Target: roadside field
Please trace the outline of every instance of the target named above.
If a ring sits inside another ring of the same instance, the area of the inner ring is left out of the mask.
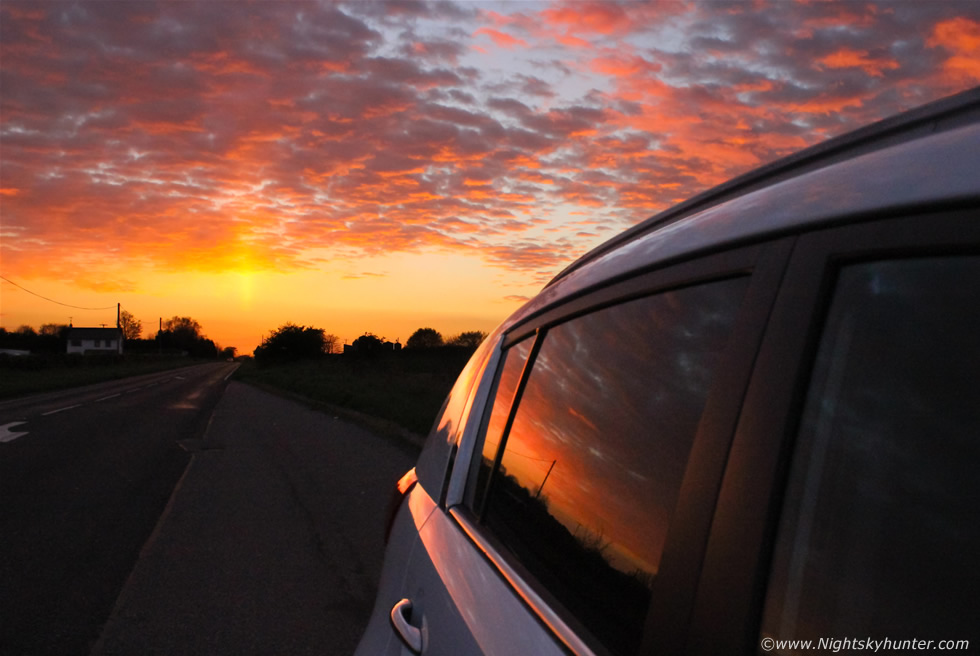
[[[58,354],[41,354],[43,355],[13,356],[0,355],[0,399],[69,388],[197,364],[202,361],[181,357],[165,357],[138,355],[108,356],[89,356]]]
[[[356,412],[390,421],[417,435],[426,435],[453,384],[472,353],[471,349],[442,348],[381,354],[371,357],[360,357],[349,355],[333,355],[318,359],[264,366],[247,361],[236,373],[237,379],[291,392],[314,401],[349,409]]]

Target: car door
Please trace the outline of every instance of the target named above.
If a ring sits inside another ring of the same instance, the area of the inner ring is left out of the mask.
[[[664,609],[663,625],[673,623],[693,597],[682,590],[692,587],[724,459],[748,373],[791,244],[787,241],[710,256],[625,280],[552,308],[504,335],[499,366],[485,375],[486,401],[469,414],[444,504],[422,492],[417,516],[423,518],[402,587],[411,610],[402,617],[422,640],[406,640],[426,654],[636,654],[648,637],[651,608]]]
[[[493,371],[499,356],[499,329],[484,340],[461,372],[438,415],[415,467],[398,484],[393,497],[386,529],[386,552],[378,590],[368,624],[355,654],[366,656],[397,655],[407,649],[406,644],[421,644],[423,627],[411,625],[413,611],[407,596],[414,564],[413,555],[418,547],[420,531],[436,508],[436,502],[445,492],[449,469],[455,457],[459,442],[466,427],[466,419],[474,405],[481,407],[487,393],[487,385],[483,381],[486,370]],[[415,609],[414,614],[420,617],[420,609]]]
[[[976,469],[980,461],[980,391],[976,376],[980,363],[980,215],[975,208],[873,220],[805,235],[799,239],[761,348],[732,448],[712,526],[691,625],[678,650],[700,654],[735,653],[799,654],[810,651],[953,649],[976,643],[976,591],[980,586],[980,536],[975,509],[980,493]]]

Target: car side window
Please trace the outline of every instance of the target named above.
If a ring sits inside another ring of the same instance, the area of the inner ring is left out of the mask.
[[[980,587],[980,524],[977,520],[980,480],[974,466],[980,458],[980,305],[976,291],[980,286],[980,256],[961,255],[872,262],[844,266],[839,273],[820,343],[797,438],[774,554],[762,626],[763,637],[776,641],[828,639],[843,636],[898,641],[976,638],[977,591]]]
[[[516,344],[507,350],[497,381],[494,397],[497,401],[492,405],[486,426],[483,430],[483,443],[482,456],[474,461],[475,470],[471,473],[471,482],[467,495],[467,505],[472,508],[482,508],[490,476],[511,406],[533,342],[533,337]]]
[[[607,307],[548,328],[536,356],[527,341],[517,346],[512,370],[509,355],[490,417],[482,462],[493,463],[498,441],[503,444],[483,509],[483,521],[490,531],[563,607],[614,654],[634,654],[640,644],[650,595],[690,451],[719,359],[726,345],[749,278],[738,277],[668,291]],[[516,409],[509,408],[529,351],[531,360]],[[509,410],[513,415],[510,430],[502,436]]]

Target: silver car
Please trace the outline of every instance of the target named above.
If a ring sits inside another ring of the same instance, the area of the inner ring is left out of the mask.
[[[631,229],[575,262],[485,340],[456,383],[413,471],[400,482],[377,601],[357,655],[737,654],[978,648],[980,526],[980,89],[975,89],[816,146],[711,190]]]

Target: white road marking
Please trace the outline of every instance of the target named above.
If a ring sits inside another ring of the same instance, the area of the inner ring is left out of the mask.
[[[121,393],[117,393],[98,399],[97,399],[93,402],[100,402],[112,399],[121,396]]]
[[[62,412],[76,408],[80,407],[82,404],[76,404],[44,413],[42,413],[42,416],[47,416]]]
[[[0,442],[9,442],[28,434],[28,432],[14,432],[10,429],[27,422],[11,422],[0,427]]]
[[[235,368],[224,377],[224,381],[228,381],[231,376],[236,372],[239,366],[236,362]]]

